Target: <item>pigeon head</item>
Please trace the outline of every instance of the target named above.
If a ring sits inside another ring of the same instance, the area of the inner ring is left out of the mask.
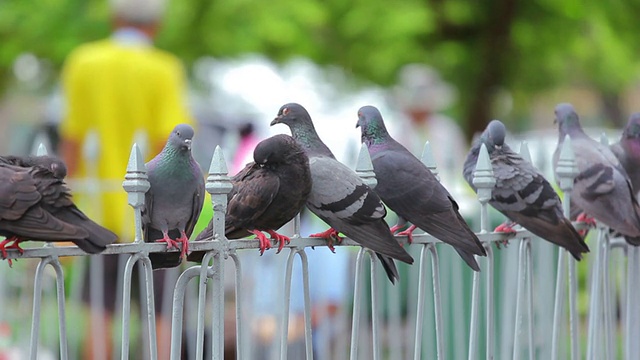
[[[170,135],[166,146],[171,148],[171,149],[190,152],[191,148],[192,141],[194,134],[194,129],[190,125],[184,124],[178,124],[173,130]]]
[[[572,131],[572,130],[581,129],[578,115],[574,108],[571,104],[567,103],[561,103],[555,107],[555,118],[554,123],[557,123],[561,134],[566,134]]]
[[[630,117],[628,122],[624,129],[623,134],[622,133],[623,138],[632,139],[636,139],[640,138],[640,113],[633,113]]]
[[[382,118],[381,114],[377,108],[373,106],[363,106],[358,111],[358,120],[356,126],[356,128],[360,127],[362,136],[362,141],[369,145],[382,138],[388,134]]]
[[[497,120],[492,120],[487,126],[481,137],[482,142],[486,145],[488,150],[490,153],[495,149],[500,149],[504,144],[506,134],[506,130],[505,126],[501,121]]]
[[[297,129],[306,128],[308,127],[313,128],[313,124],[311,118],[309,114],[305,108],[299,104],[295,103],[289,103],[282,106],[279,110],[275,119],[271,122],[271,126],[281,123],[289,126],[292,130]]]
[[[299,146],[291,136],[284,134],[279,134],[264,140],[257,145],[254,150],[253,156],[255,163],[263,167],[275,166],[282,163],[286,163],[290,157],[304,153],[303,149]]]
[[[49,170],[50,170],[54,177],[61,180],[65,178],[67,174],[67,169],[66,165],[63,161],[56,157],[50,156],[39,156],[35,158],[35,165],[47,168]]]

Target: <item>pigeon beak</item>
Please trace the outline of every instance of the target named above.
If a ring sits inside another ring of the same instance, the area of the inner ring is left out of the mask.
[[[282,118],[282,116],[277,116],[270,124],[270,126],[272,126],[276,124],[280,123],[280,121]]]
[[[191,150],[192,142],[192,140],[190,139],[185,139],[184,141],[185,147],[189,150]]]

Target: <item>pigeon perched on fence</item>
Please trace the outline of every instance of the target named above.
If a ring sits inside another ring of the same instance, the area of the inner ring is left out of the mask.
[[[471,148],[464,164],[463,173],[465,179],[476,192],[477,190],[473,184],[473,173],[477,163],[481,145],[484,143],[488,151],[491,162],[496,183],[492,191],[492,196],[489,203],[513,222],[519,224],[534,234],[568,250],[576,260],[580,260],[583,253],[589,252],[589,248],[569,220],[565,218],[563,214],[561,201],[551,185],[533,165],[511,149],[505,142],[506,129],[503,123],[498,120],[493,120],[488,125],[482,135]],[[513,224],[508,226],[500,225],[502,231],[512,231]]]
[[[178,243],[182,244],[182,252],[158,253],[150,253],[149,257],[154,269],[178,266],[188,251],[188,242],[203,206],[205,186],[202,172],[191,154],[191,145],[194,134],[193,128],[186,124],[180,124],[173,129],[162,151],[146,164],[148,179],[150,187],[145,197],[145,205],[142,212],[143,229],[145,242],[167,242],[167,249],[178,248]]]
[[[372,106],[364,106],[358,110],[357,127],[361,128],[362,140],[368,147],[378,183],[375,191],[387,206],[400,216],[413,224],[406,233],[410,237],[413,230],[418,227],[453,247],[469,266],[476,271],[480,270],[474,255],[486,256],[486,252],[482,244],[460,215],[457,204],[450,194],[425,165],[404,147],[390,136],[384,124],[383,119],[378,109]]]
[[[619,142],[615,143],[609,146],[624,168],[628,175],[637,198],[640,191],[640,113],[633,113],[630,117],[628,122],[624,129]]]
[[[62,160],[54,156],[45,155],[43,156],[23,156],[7,155],[5,156],[0,156],[0,163],[18,166],[24,168],[38,166],[49,169],[54,176],[59,179],[64,179],[67,174],[67,167]]]
[[[329,148],[323,143],[317,134],[310,116],[304,107],[294,102],[282,106],[279,110],[276,118],[271,122],[272,126],[279,123],[288,125],[293,137],[303,148],[309,158],[312,181],[312,189],[307,204],[308,209],[332,227],[321,234],[310,235],[314,237],[322,237],[328,240],[342,233],[362,245],[374,251],[380,260],[391,282],[400,278],[392,258],[411,264],[414,259],[408,254],[391,234],[385,220],[386,210],[380,199],[362,180],[353,170],[336,160]]]
[[[580,125],[578,115],[571,104],[559,104],[555,109],[555,120],[558,124],[559,130],[559,141],[553,156],[554,170],[557,166],[565,135],[569,135],[579,174],[576,176],[571,194],[571,201],[586,213],[594,217],[606,225],[624,235],[627,241],[634,246],[640,245],[640,207],[632,189],[632,185],[626,172],[611,150],[606,146],[586,135]]]
[[[3,258],[7,257],[6,249],[15,249],[22,252],[19,243],[26,240],[47,241],[71,241],[87,253],[94,254],[105,250],[106,246],[115,242],[118,238],[114,233],[92,221],[74,205],[71,199],[71,193],[62,180],[56,177],[49,167],[21,167],[0,162],[0,234],[8,238],[0,243],[0,248]]]
[[[266,231],[279,242],[278,253],[282,250],[284,245],[289,242],[289,238],[274,231],[284,225],[296,216],[304,205],[311,190],[311,176],[308,159],[303,150],[290,135],[280,134],[264,140],[257,145],[253,153],[254,162],[249,163],[237,174],[232,179],[233,189],[228,195],[228,205],[225,220],[225,234],[227,238],[236,239],[254,234],[260,242],[260,253],[271,247],[271,243],[261,231]],[[213,237],[213,221],[197,236],[195,242]],[[191,252],[188,257],[188,261],[202,261],[205,252]]]

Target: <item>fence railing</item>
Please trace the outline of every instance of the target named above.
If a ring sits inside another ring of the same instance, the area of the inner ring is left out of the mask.
[[[428,234],[416,234],[412,245],[408,245],[405,238],[397,238],[417,256],[417,261],[397,285],[391,287],[379,273],[379,262],[368,249],[359,248],[355,260],[352,302],[340,317],[345,322],[351,309],[351,323],[340,330],[344,339],[350,330],[349,351],[345,340],[336,357],[389,359],[460,358],[463,352],[468,359],[521,358],[563,358],[580,359],[585,346],[587,359],[636,358],[640,351],[640,309],[635,303],[639,295],[640,251],[619,239],[610,239],[608,229],[598,225],[596,243],[583,261],[589,269],[589,288],[580,292],[576,261],[564,250],[556,250],[523,229],[512,235],[492,232],[488,203],[495,181],[487,152],[483,145],[474,176],[480,210],[478,236],[487,250],[487,258],[478,258],[482,272],[462,270],[459,260],[446,256],[446,246]],[[177,282],[165,290],[172,301],[170,349],[171,359],[182,359],[184,333],[196,334],[188,358],[202,359],[209,348],[213,359],[224,359],[226,338],[230,336],[225,330],[226,297],[225,274],[228,262],[234,270],[235,358],[288,358],[290,314],[294,260],[298,256],[301,265],[304,333],[304,355],[308,360],[314,357],[318,346],[314,346],[308,251],[327,244],[321,239],[301,237],[299,216],[293,222],[293,238],[279,257],[285,262],[281,292],[277,291],[279,310],[277,346],[272,354],[255,354],[248,312],[247,274],[241,251],[258,249],[258,243],[251,239],[228,240],[224,233],[226,194],[232,189],[225,161],[219,146],[213,156],[206,185],[213,207],[214,237],[209,241],[191,242],[190,250],[207,252],[201,265],[191,266],[177,274]],[[158,358],[157,338],[153,279],[148,253],[167,252],[165,244],[142,242],[140,210],[149,186],[140,150],[134,144],[123,185],[135,215],[135,242],[111,245],[102,253],[126,256],[124,270],[119,273],[121,307],[120,358],[129,359],[131,340],[131,298],[132,270],[137,263],[143,279],[141,315],[145,328],[142,335],[145,357]],[[51,265],[55,272],[58,319],[58,349],[60,359],[78,358],[69,348],[64,275],[60,257],[82,257],[88,255],[75,246],[47,246],[7,252],[10,259],[40,259],[34,275],[32,317],[28,357],[39,359],[43,285],[46,281],[46,266]],[[570,139],[565,139],[557,170],[564,197],[564,213],[568,215],[569,195],[576,172],[575,159],[570,147]],[[376,186],[368,151],[363,147],[355,170],[369,185]],[[578,296],[589,293],[587,335],[582,331]],[[422,160],[437,176],[437,170],[427,142]],[[0,308],[9,315],[15,302],[0,293]],[[494,252],[494,243],[506,241],[520,245]],[[555,270],[553,302],[548,295],[549,284]],[[627,263],[611,260],[619,248]],[[355,242],[345,239],[340,246],[359,246]],[[528,159],[528,148],[524,142],[520,152]],[[15,275],[9,270],[3,270],[0,278]],[[346,276],[350,274],[334,274],[328,268],[326,276]],[[197,290],[190,290],[192,279],[197,279]],[[93,344],[104,347],[103,340],[97,337]],[[190,293],[196,296],[196,302],[185,300]],[[577,229],[586,229],[585,224],[575,223]],[[550,259],[557,252],[557,265]],[[185,314],[195,318],[195,323],[185,318]],[[100,289],[95,289],[95,297],[100,297]],[[618,349],[618,342],[623,344],[621,353]],[[564,311],[568,301],[568,318]],[[207,328],[211,339],[206,342]],[[91,256],[93,262],[101,256]]]

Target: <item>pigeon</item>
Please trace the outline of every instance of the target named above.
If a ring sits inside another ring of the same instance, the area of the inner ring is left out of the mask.
[[[482,244],[460,215],[457,204],[450,194],[425,165],[403,146],[391,137],[386,128],[382,116],[375,106],[364,106],[358,110],[358,119],[356,127],[360,127],[362,140],[368,148],[378,184],[374,190],[388,207],[401,217],[413,224],[405,234],[411,237],[411,232],[418,227],[446,243],[451,244],[465,262],[475,271],[481,271],[474,255],[486,256],[486,252]]]
[[[178,248],[178,243],[182,244],[182,252],[158,253],[149,254],[153,269],[176,267],[181,263],[183,258],[188,251],[188,242],[203,206],[205,189],[204,178],[199,166],[192,156],[191,151],[191,145],[195,130],[188,124],[179,124],[172,131],[162,151],[146,164],[148,179],[151,186],[145,196],[145,203],[142,213],[143,217],[142,221],[145,242],[167,242],[167,249]]]
[[[640,113],[633,113],[630,117],[628,122],[624,129],[619,142],[612,144],[610,148],[618,159],[628,175],[637,199],[640,191]]]
[[[302,147],[309,158],[312,182],[312,189],[306,205],[309,210],[332,227],[323,233],[310,235],[314,237],[322,237],[329,240],[333,237],[340,239],[338,234],[342,233],[363,246],[374,251],[381,262],[390,281],[394,283],[399,277],[393,258],[409,264],[413,264],[413,259],[393,237],[385,220],[386,210],[380,199],[372,189],[368,187],[354,171],[337,160],[329,149],[319,138],[309,114],[301,104],[289,103],[280,108],[275,119],[271,122],[271,126],[281,123],[289,126],[293,137]]]
[[[41,166],[21,167],[0,162],[0,234],[7,238],[0,243],[0,252],[5,259],[7,256],[6,249],[14,249],[23,252],[19,244],[25,240],[48,241],[71,241],[84,251],[91,254],[99,253],[106,249],[106,245],[112,244],[117,240],[117,236],[109,230],[95,223],[76,207],[72,201],[70,191],[62,180],[56,177],[50,168]]]
[[[553,156],[554,170],[557,166],[561,149],[566,135],[570,136],[578,170],[571,193],[571,200],[573,204],[596,219],[625,236],[627,242],[635,246],[640,245],[640,207],[633,191],[630,179],[620,162],[609,148],[586,135],[580,125],[578,115],[571,104],[564,103],[556,106],[555,111],[555,121],[558,125],[559,131],[559,141]]]
[[[54,156],[45,155],[41,156],[23,156],[7,155],[5,156],[0,156],[0,163],[1,163],[23,167],[29,167],[38,166],[49,169],[55,178],[62,180],[67,176],[67,167],[62,160]]]
[[[488,125],[482,135],[474,144],[468,154],[463,169],[463,176],[470,186],[477,192],[473,182],[473,174],[476,166],[481,145],[485,144],[489,154],[496,182],[489,203],[513,222],[508,226],[498,226],[502,231],[513,232],[512,227],[517,223],[536,235],[568,250],[576,260],[581,260],[583,253],[589,252],[589,248],[581,236],[563,214],[561,201],[551,185],[533,165],[511,149],[505,142],[506,129],[503,123],[498,120],[493,120]]]
[[[230,239],[242,238],[254,234],[260,242],[260,253],[271,247],[271,243],[261,231],[266,231],[279,242],[278,253],[283,249],[285,243],[289,243],[289,238],[275,231],[295,217],[303,207],[311,191],[311,176],[308,159],[304,151],[290,135],[279,134],[262,141],[255,148],[253,154],[254,160],[232,178],[233,189],[228,195],[228,205],[225,220],[225,236]],[[213,224],[212,222],[196,237],[195,242],[213,237]],[[188,261],[202,261],[205,252],[192,252],[188,257]]]

